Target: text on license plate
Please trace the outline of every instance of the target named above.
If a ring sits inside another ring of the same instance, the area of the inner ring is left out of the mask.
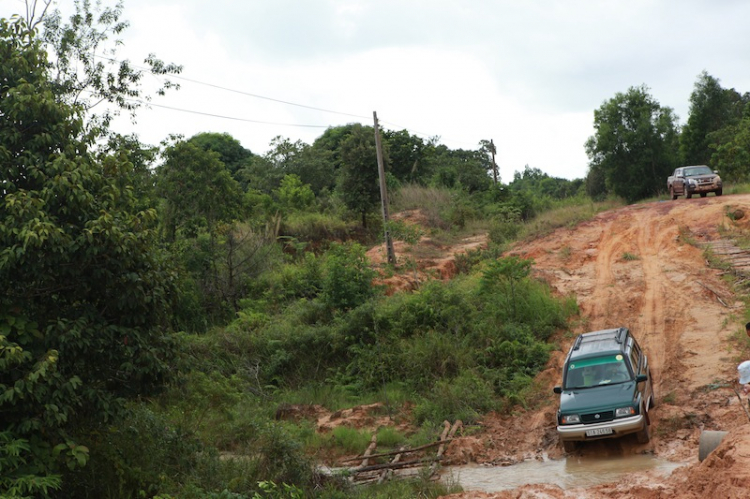
[[[586,436],[589,437],[599,436],[612,434],[613,432],[612,428],[597,428],[599,429],[594,429],[586,431]]]

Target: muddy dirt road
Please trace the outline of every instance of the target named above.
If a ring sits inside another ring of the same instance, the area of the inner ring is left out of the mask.
[[[667,478],[647,473],[629,474],[615,483],[580,489],[564,489],[551,485],[529,485],[499,493],[465,492],[449,498],[524,498],[623,497],[627,498],[708,497],[750,497],[750,426],[738,398],[727,382],[736,379],[736,367],[744,354],[737,349],[736,337],[744,335],[744,304],[738,301],[722,277],[723,271],[710,268],[703,247],[721,245],[730,231],[750,231],[750,194],[633,205],[600,214],[592,220],[571,229],[560,229],[546,237],[516,246],[511,253],[534,259],[535,276],[547,281],[558,294],[575,296],[580,306],[580,318],[573,333],[627,325],[648,353],[658,405],[651,411],[652,441],[641,445],[632,437],[586,443],[577,452],[586,457],[615,456],[644,453],[685,464]],[[555,434],[556,397],[550,389],[560,382],[562,362],[573,337],[572,333],[559,337],[560,351],[555,352],[548,368],[536,378],[542,394],[538,410],[518,411],[511,416],[492,415],[484,420],[480,432],[451,443],[447,454],[452,463],[504,464],[531,459],[564,457]],[[702,430],[729,430],[721,446],[702,463],[698,462],[699,437]]]

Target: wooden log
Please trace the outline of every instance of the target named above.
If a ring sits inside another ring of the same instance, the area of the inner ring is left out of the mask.
[[[370,443],[364,454],[362,462],[359,467],[365,467],[368,465],[370,456],[375,449],[377,445],[377,436],[378,435],[374,434],[371,439]]]
[[[354,468],[350,470],[355,473],[362,473],[375,470],[380,470],[389,468],[394,469],[399,469],[423,465],[440,459],[440,458],[432,457],[434,458],[423,458],[406,461],[402,461],[394,464],[390,463],[371,465],[364,468]]]
[[[393,470],[394,469],[390,468],[386,470],[385,470],[381,473],[377,483],[381,483],[387,478],[391,478],[389,477],[393,474]],[[401,452],[394,457],[390,464],[395,464],[399,462],[402,455]],[[406,448],[402,447],[401,447],[402,452]]]
[[[400,453],[412,453],[416,452],[441,445],[441,444],[450,442],[453,439],[447,439],[444,441],[437,441],[427,444],[420,446],[414,448],[388,452],[384,453],[372,454],[368,456],[371,459],[382,457],[387,457],[399,454]],[[361,460],[364,456],[354,457],[340,460],[337,462],[343,463]]]

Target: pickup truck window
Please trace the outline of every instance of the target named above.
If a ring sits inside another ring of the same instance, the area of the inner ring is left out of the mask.
[[[683,168],[683,175],[686,177],[702,175],[709,175],[713,173],[709,167],[705,166],[697,166],[699,167]]]

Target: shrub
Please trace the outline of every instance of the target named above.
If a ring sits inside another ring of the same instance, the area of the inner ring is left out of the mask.
[[[332,308],[342,311],[348,311],[362,304],[374,295],[375,289],[371,283],[376,274],[369,266],[366,258],[364,248],[357,243],[344,245],[340,244],[334,244],[326,255],[324,266],[324,274],[322,288],[324,301]]]

